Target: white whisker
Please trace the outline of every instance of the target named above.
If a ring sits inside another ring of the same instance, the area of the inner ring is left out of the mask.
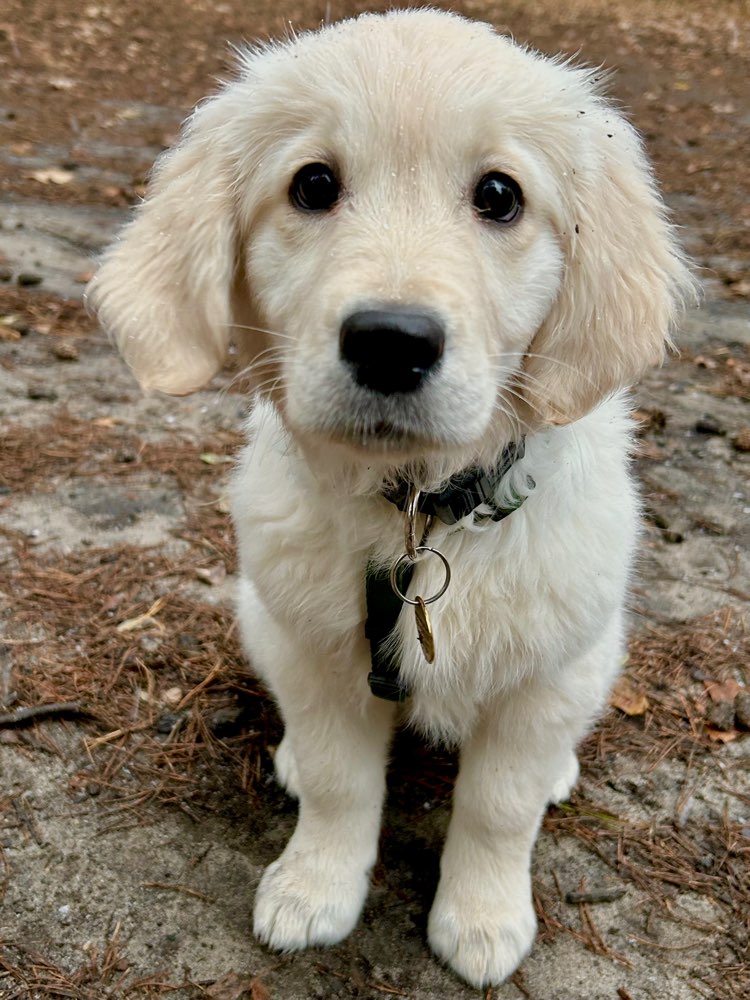
[[[277,330],[273,330],[257,326],[243,324],[233,322],[220,325],[233,329],[244,330],[252,332],[256,332],[279,338],[287,339],[291,341],[296,339],[289,334]]]

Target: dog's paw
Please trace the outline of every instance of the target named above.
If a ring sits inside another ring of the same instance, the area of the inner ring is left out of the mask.
[[[512,975],[531,948],[536,932],[536,919],[530,902],[514,907],[494,908],[485,898],[470,905],[466,897],[441,900],[438,896],[431,911],[428,924],[428,940],[433,951],[470,985],[479,988],[499,984]]]
[[[283,856],[266,868],[257,890],[254,911],[254,932],[257,938],[275,950],[292,951],[316,945],[331,945],[340,941],[352,931],[357,922],[367,894],[369,881],[367,871],[350,878],[333,865],[317,862],[316,855],[293,853],[287,857]]]
[[[289,738],[285,735],[275,752],[274,759],[274,768],[277,781],[289,795],[295,798],[299,798],[299,774],[297,764],[293,754]]]
[[[575,753],[572,751],[563,771],[553,785],[549,800],[553,804],[555,805],[568,800],[573,789],[578,781],[580,770],[578,759]]]

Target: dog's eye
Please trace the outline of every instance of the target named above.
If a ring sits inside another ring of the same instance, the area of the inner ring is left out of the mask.
[[[333,171],[328,165],[318,162],[314,162],[305,165],[295,174],[290,187],[289,196],[293,205],[302,210],[311,212],[326,211],[332,208],[338,200],[340,189],[339,183]]]
[[[507,175],[497,172],[492,172],[483,176],[479,181],[474,192],[473,204],[481,218],[504,224],[512,223],[519,215],[523,206],[523,195],[520,187],[517,182]]]

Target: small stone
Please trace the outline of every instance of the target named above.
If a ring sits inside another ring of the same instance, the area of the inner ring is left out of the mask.
[[[159,637],[147,634],[139,636],[139,644],[147,653],[154,653],[160,648],[162,641]]]
[[[721,731],[726,732],[734,729],[735,719],[735,710],[734,705],[730,702],[717,702],[710,705],[706,717],[709,724]]]
[[[99,795],[101,791],[101,788],[99,784],[95,782],[88,782],[85,787],[86,787],[86,793],[91,797],[95,797]]]
[[[177,706],[183,697],[183,691],[178,685],[165,690],[162,696],[162,701],[166,704],[173,707]]]
[[[750,730],[750,692],[744,691],[737,695],[734,705],[735,712],[736,724],[743,729]]]
[[[705,415],[697,420],[694,425],[694,430],[698,433],[711,436],[723,436],[726,432],[720,425],[716,419],[706,413]]]
[[[738,430],[731,438],[732,447],[737,451],[742,452],[746,452],[750,451],[750,427],[743,427]]]
[[[58,399],[58,394],[55,389],[41,384],[29,385],[27,391],[28,398],[32,400],[36,400],[53,401]]]
[[[0,267],[0,282],[8,283],[12,280],[13,274],[12,270],[8,268],[4,267]]]
[[[156,732],[162,734],[170,734],[175,728],[179,729],[185,723],[185,717],[183,714],[169,713],[162,716],[156,721],[155,726]]]
[[[16,282],[20,287],[39,286],[43,281],[43,277],[37,273],[29,272],[22,272],[17,275]]]
[[[75,361],[79,360],[79,353],[76,345],[69,341],[59,341],[54,344],[52,348],[52,352],[55,357],[61,360],[70,361]]]

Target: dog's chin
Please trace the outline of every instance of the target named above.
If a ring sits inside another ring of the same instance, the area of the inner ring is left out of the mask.
[[[309,438],[314,438],[322,445],[326,444],[338,447],[348,452],[351,457],[366,460],[374,458],[381,459],[388,463],[398,463],[437,454],[444,454],[456,448],[457,442],[450,442],[384,421],[379,421],[367,426],[343,426],[318,430],[314,429],[301,432]]]
[[[449,459],[473,450],[475,442],[403,425],[396,422],[380,419],[365,423],[354,422],[328,423],[324,425],[296,425],[288,419],[283,420],[292,436],[304,445],[338,454],[344,460],[362,465],[392,468],[422,460]]]

